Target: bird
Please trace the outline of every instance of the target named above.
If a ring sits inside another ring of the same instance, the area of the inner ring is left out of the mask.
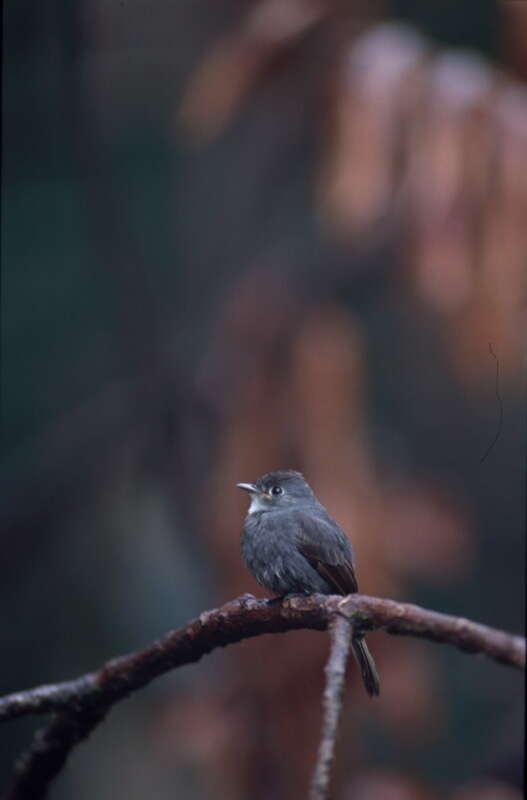
[[[314,593],[347,595],[358,591],[351,544],[347,536],[319,501],[302,474],[293,470],[279,470],[265,474],[253,483],[238,483],[237,487],[250,493],[250,504],[242,529],[241,552],[246,565],[259,584],[278,597]],[[352,651],[359,666],[366,691],[371,696],[379,695],[380,683],[374,660],[363,638],[355,636],[352,640]]]

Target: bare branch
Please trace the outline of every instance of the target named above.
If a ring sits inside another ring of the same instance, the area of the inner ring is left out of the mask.
[[[115,703],[144,686],[160,675],[185,664],[195,662],[213,649],[266,633],[277,633],[297,629],[325,630],[337,612],[348,620],[356,635],[381,628],[392,634],[413,635],[451,644],[465,651],[484,654],[502,663],[521,669],[525,669],[525,639],[463,619],[434,612],[412,605],[356,594],[344,599],[340,596],[322,596],[294,597],[282,602],[264,600],[245,595],[201,615],[181,628],[171,631],[144,649],[109,661],[98,670],[72,681],[30,689],[0,698],[0,722],[29,713],[59,712],[46,729],[38,733],[30,749],[17,764],[14,781],[8,796],[10,800],[43,797],[50,782],[60,769],[72,748],[90,733]]]
[[[313,775],[310,796],[311,800],[324,800],[328,797],[331,767],[335,753],[335,747],[341,710],[346,667],[350,649],[352,628],[349,619],[344,616],[337,614],[332,620],[329,626],[329,630],[332,642],[330,655],[325,668],[326,676],[326,684],[323,697],[324,717],[321,737],[315,769]]]
[[[286,632],[295,629],[325,630],[336,609],[350,619],[357,634],[381,628],[392,634],[411,635],[448,643],[468,652],[478,652],[512,667],[525,669],[525,639],[461,618],[435,612],[410,604],[355,594],[343,602],[342,596],[320,596],[294,597],[280,603],[245,595],[201,615],[181,628],[171,631],[144,649],[109,661],[97,671],[68,682],[46,685],[0,697],[0,721],[31,713],[39,713],[110,705],[170,670],[199,659],[216,648],[266,633]]]
[[[105,715],[105,710],[91,711],[85,710],[81,713],[63,713],[55,715],[46,727],[37,732],[31,746],[16,762],[11,783],[4,796],[4,800],[40,800],[44,798],[51,782],[61,770],[70,752],[76,744],[88,736]]]

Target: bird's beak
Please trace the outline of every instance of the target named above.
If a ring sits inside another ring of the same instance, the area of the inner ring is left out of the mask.
[[[256,486],[254,484],[246,483],[237,483],[236,485],[237,487],[246,491],[250,493],[260,493]]]

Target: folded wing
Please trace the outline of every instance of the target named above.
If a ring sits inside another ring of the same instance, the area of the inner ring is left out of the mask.
[[[297,545],[299,551],[328,583],[335,593],[344,595],[358,592],[358,587],[352,563],[352,553],[349,541],[344,533],[331,519],[327,520],[322,517],[296,511],[295,518],[296,525],[295,529]]]

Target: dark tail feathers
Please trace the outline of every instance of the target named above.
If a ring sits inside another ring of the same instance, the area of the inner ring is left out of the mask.
[[[364,685],[368,694],[371,696],[379,695],[380,687],[379,679],[373,658],[366,644],[363,639],[357,639],[353,638],[352,643],[353,654],[360,668]]]

